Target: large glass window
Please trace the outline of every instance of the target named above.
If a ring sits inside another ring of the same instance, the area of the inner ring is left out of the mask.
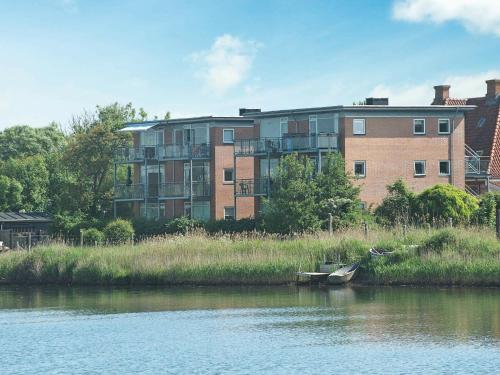
[[[283,117],[281,118],[280,119],[280,130],[281,136],[282,136],[289,133],[288,120],[288,118],[287,117]]]
[[[199,220],[206,221],[210,220],[210,201],[196,201],[198,202],[193,202],[192,207],[192,218]]]
[[[140,216],[145,218],[152,219],[158,218],[158,214],[159,212],[159,217],[164,217],[165,215],[165,205],[161,203],[148,203],[147,205],[143,203],[140,203]]]
[[[163,131],[164,130],[149,130],[147,131],[141,132],[140,141],[141,146],[152,146],[163,145],[164,138]]]
[[[279,163],[279,159],[275,158],[271,159],[269,159],[269,164],[267,159],[260,159],[260,176],[264,178],[264,177],[268,177],[268,170],[270,166],[271,177],[273,176],[278,167]]]

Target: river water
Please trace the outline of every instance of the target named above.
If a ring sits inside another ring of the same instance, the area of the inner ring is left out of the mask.
[[[130,373],[251,374],[259,373],[300,374],[334,373],[355,374],[424,374],[432,373],[469,374],[473,373],[500,374],[500,289],[378,288],[297,288],[293,287],[267,288],[164,288],[147,289],[27,288],[2,287],[0,291],[0,374],[7,374],[86,374],[101,373],[124,374]]]

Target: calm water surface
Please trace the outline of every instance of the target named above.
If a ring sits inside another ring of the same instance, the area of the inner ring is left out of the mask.
[[[0,374],[70,373],[75,374],[110,373],[116,374],[137,373],[153,374],[166,373],[241,373],[245,374],[262,373],[326,373],[407,374],[430,373],[469,374],[473,373],[500,374],[500,289],[340,288],[335,289],[281,288],[84,289],[74,288],[24,288],[2,287],[0,291]]]

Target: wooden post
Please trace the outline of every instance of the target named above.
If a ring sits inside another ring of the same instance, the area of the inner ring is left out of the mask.
[[[448,221],[449,221],[449,224],[450,228],[453,228],[453,218],[450,217]]]
[[[497,239],[500,239],[500,209],[497,209],[496,212],[496,231]]]
[[[32,232],[28,233],[28,250],[30,253],[31,249],[32,241],[31,233]]]
[[[329,235],[332,236],[333,234],[333,217],[331,213],[328,214],[329,218],[329,225],[328,227],[329,231]]]
[[[403,227],[403,236],[406,237],[407,235],[407,224],[404,224]]]
[[[83,239],[84,241],[83,235],[83,231],[84,230],[80,229],[80,247],[83,247]]]
[[[368,225],[365,221],[364,223],[364,234],[367,239],[368,236]]]

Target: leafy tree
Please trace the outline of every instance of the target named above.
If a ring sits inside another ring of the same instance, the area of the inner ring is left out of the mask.
[[[333,219],[333,228],[337,229],[348,226],[357,220],[361,213],[360,206],[360,202],[358,197],[360,189],[352,185],[351,178],[345,173],[345,164],[341,154],[337,153],[328,153],[324,159],[321,170],[315,178],[317,186],[317,201],[319,212],[319,218],[324,222],[323,226],[326,227],[328,220],[328,214],[332,213]]]
[[[21,194],[23,189],[21,184],[17,181],[6,176],[0,176],[0,211],[16,211],[20,209],[22,202],[22,198]]]
[[[496,221],[496,214],[497,204],[496,197],[494,193],[488,193],[483,195],[480,199],[479,203],[479,207],[474,214],[474,220],[473,218],[474,223],[481,225],[489,226],[491,227],[495,227]]]
[[[35,128],[24,125],[11,127],[6,129],[0,133],[0,159],[6,160],[11,159],[21,158],[29,156],[44,156],[62,151],[65,144],[65,136],[56,123],[52,123],[48,126],[43,128]]]
[[[392,184],[387,186],[388,195],[375,210],[375,214],[378,222],[386,225],[407,224],[411,221],[414,214],[415,194],[410,191],[405,183],[402,179],[399,179]]]
[[[429,223],[434,222],[443,223],[447,222],[450,218],[456,223],[466,224],[470,222],[471,217],[478,208],[478,201],[475,197],[452,185],[446,184],[439,184],[425,190],[416,197],[416,211],[418,216]]]
[[[27,211],[44,211],[48,208],[49,202],[48,196],[49,174],[43,156],[31,156],[18,159],[9,159],[0,165],[0,174],[15,180],[22,186],[22,200],[19,209],[23,209]]]
[[[104,230],[104,235],[107,241],[113,244],[122,244],[127,242],[131,240],[134,234],[134,230],[132,224],[128,221],[121,219],[117,219],[107,224]]]
[[[264,200],[264,204],[262,218],[263,227],[268,231],[281,233],[287,233],[313,231],[319,229],[321,225],[321,221],[318,216],[317,187],[314,177],[315,169],[311,160],[306,157],[301,157],[294,153],[282,158],[277,170],[272,189],[270,199]]]
[[[130,140],[130,134],[117,132],[126,122],[135,121],[135,111],[130,103],[123,107],[115,103],[105,107],[98,107],[95,114],[86,113],[80,117],[72,119],[72,127],[74,134],[70,139],[64,156],[64,160],[74,173],[78,182],[77,193],[80,209],[94,217],[101,217],[105,211],[111,213],[112,192],[113,182],[112,178],[113,154],[116,148],[127,145]]]

